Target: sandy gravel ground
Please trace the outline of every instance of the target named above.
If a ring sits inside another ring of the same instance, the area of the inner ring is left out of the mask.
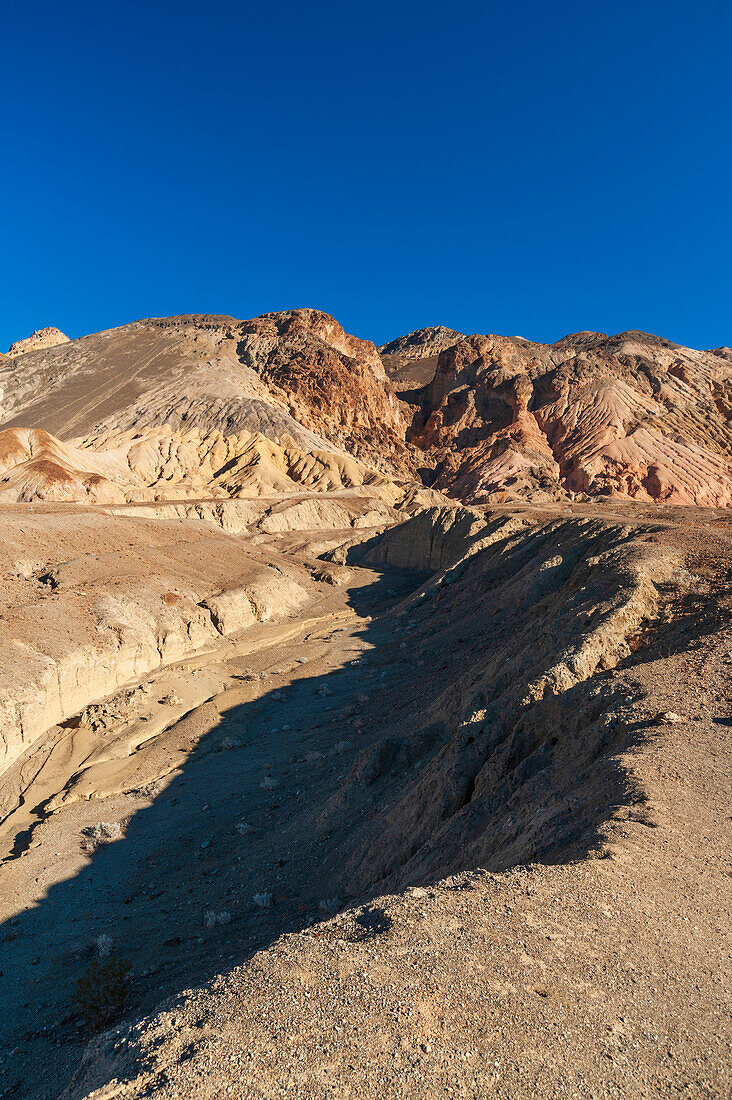
[[[430,695],[438,653],[424,637],[411,647],[399,612],[425,576],[404,570],[352,567],[298,618],[258,626],[209,654],[168,667],[98,709],[98,729],[72,725],[56,736],[36,773],[25,776],[23,800],[3,822],[0,911],[0,1096],[21,1098],[254,1097],[726,1097],[730,1095],[730,670],[732,666],[729,545],[724,531],[688,525],[663,533],[698,582],[668,596],[658,621],[624,662],[598,676],[599,687],[628,702],[621,717],[628,734],[611,759],[626,788],[598,828],[592,849],[552,863],[467,869],[390,892],[333,890],[344,837],[328,825],[362,745],[380,740],[415,694]],[[76,979],[94,958],[105,953],[130,960],[134,983],[127,1019],[95,1039],[73,1003]],[[113,828],[99,843],[87,833],[102,823]]]

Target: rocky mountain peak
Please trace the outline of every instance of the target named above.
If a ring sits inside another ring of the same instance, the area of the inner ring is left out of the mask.
[[[451,346],[463,339],[463,334],[443,326],[432,326],[423,328],[399,337],[392,341],[379,347],[379,351],[382,355],[395,356],[405,360],[412,360],[430,357]]]
[[[28,337],[17,341],[12,344],[7,353],[8,357],[13,357],[35,351],[46,349],[69,342],[69,338],[57,328],[51,327],[46,327],[35,331]]]

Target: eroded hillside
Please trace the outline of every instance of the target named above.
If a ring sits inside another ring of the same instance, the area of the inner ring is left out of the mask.
[[[47,733],[5,773],[3,792],[5,960],[32,968],[39,985],[20,989],[5,964],[1,996],[28,1035],[6,1068],[28,1082],[41,1058],[72,1096],[212,1096],[229,1086],[252,1095],[289,1087],[305,1097],[402,1089],[406,1095],[433,1095],[448,1087],[516,1096],[589,1080],[660,1097],[669,1079],[720,1097],[724,1071],[721,1023],[727,821],[723,812],[729,681],[729,527],[725,516],[566,513],[515,508],[486,516],[452,507],[424,511],[382,533],[333,531],[329,548],[314,533],[258,534],[253,578],[243,584],[248,622],[192,657],[141,670],[140,680]],[[84,1038],[70,990],[102,951],[131,963],[127,1011],[140,1015],[172,996],[151,1018],[102,1036],[77,1069]],[[57,573],[56,601],[83,581],[68,565]],[[279,563],[252,616],[258,569],[271,574],[274,554]],[[237,605],[224,596],[216,614],[237,624]],[[41,1002],[48,1032],[32,1033]],[[693,702],[683,685],[695,675]]]
[[[200,315],[143,321],[75,341],[19,343],[0,368],[0,1096],[37,1100],[212,1100],[219,1097],[614,1097],[726,1097],[729,1065],[731,600],[730,456],[730,352],[694,352],[644,334],[579,334],[552,345],[427,328],[377,349],[316,310],[294,310],[244,321]]]
[[[324,487],[363,482],[373,472],[401,484],[415,479],[464,503],[610,497],[723,507],[732,499],[732,367],[728,348],[699,352],[644,333],[577,333],[548,346],[517,337],[467,336],[445,328],[427,328],[397,339],[380,348],[348,334],[331,316],[305,308],[247,320],[201,315],[147,320],[52,347],[31,345],[0,366],[0,427],[48,432],[73,450],[61,453],[58,442],[14,474],[13,465],[28,462],[15,435],[0,441],[5,469],[0,492],[7,499],[104,499],[170,495],[210,490],[215,496],[282,488],[282,479],[320,462],[330,469]],[[263,468],[229,485],[225,476],[232,465]]]
[[[727,505],[732,498],[730,405],[732,386],[729,358],[719,352],[698,352],[643,333],[627,332],[614,337],[582,332],[551,345],[534,344],[518,338],[473,336],[441,352],[434,378],[424,391],[408,438],[427,454],[436,471],[432,485],[467,503],[513,498],[548,499],[580,493],[594,497],[624,497],[642,501],[665,501],[678,504]]]

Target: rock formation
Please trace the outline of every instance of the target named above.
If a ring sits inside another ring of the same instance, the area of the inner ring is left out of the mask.
[[[469,336],[442,328],[421,330],[383,346],[381,358],[372,343],[349,336],[331,316],[303,308],[244,321],[200,315],[143,321],[54,347],[25,352],[0,365],[0,423],[5,428],[42,429],[87,452],[104,450],[107,464],[118,443],[148,469],[141,480],[163,495],[187,477],[191,491],[231,492],[221,471],[243,465],[235,453],[253,437],[318,459],[259,456],[258,463],[271,469],[263,482],[274,488],[273,467],[290,479],[294,468],[323,463],[340,471],[329,476],[332,487],[362,483],[369,475],[347,464],[354,459],[371,474],[405,483],[416,478],[464,503],[564,499],[578,495],[718,506],[732,501],[731,455],[732,359],[727,349],[695,351],[643,333],[603,334],[579,333],[547,346],[515,337]],[[82,496],[109,493],[108,487],[81,479]],[[87,455],[89,472],[106,476]]]
[[[69,338],[57,328],[47,327],[33,331],[32,336],[16,341],[10,347],[6,357],[10,358],[26,354],[33,351],[38,351],[51,348],[69,342]]]
[[[422,329],[398,338],[379,348],[386,373],[401,398],[405,403],[405,413],[411,421],[412,410],[409,406],[414,403],[414,391],[423,387],[433,379],[440,352],[463,339],[462,334],[444,327],[436,327]]]
[[[722,506],[732,501],[732,427],[729,414],[732,374],[728,360],[722,355],[688,349],[646,334],[630,332],[613,337],[583,332],[546,346],[515,338],[472,336],[441,353],[434,378],[425,388],[408,439],[422,450],[435,471],[433,486],[467,503],[513,499],[552,499],[576,494]]]
[[[340,451],[299,448],[286,433],[279,444],[256,432],[225,436],[216,431],[201,433],[197,428],[173,429],[167,424],[138,431],[108,432],[65,444],[46,431],[15,428],[0,430],[0,501],[52,500],[103,503],[211,498],[256,497],[302,491],[325,492],[361,487],[376,499],[392,501],[405,495],[403,487]]]
[[[119,517],[62,510],[26,516],[20,512],[3,515],[2,566],[10,578],[0,600],[0,773],[50,727],[131,681],[164,664],[212,644],[222,636],[258,621],[289,613],[308,601],[307,572],[200,524],[161,519],[151,524],[143,515]]]
[[[424,328],[400,337],[379,347],[379,351],[382,356],[392,356],[404,360],[413,360],[431,357],[452,346],[464,338],[463,334],[443,326]]]
[[[349,453],[378,467],[406,470],[405,422],[374,345],[347,335],[334,319],[314,310],[297,310],[244,322],[225,317],[186,316],[137,322],[13,360],[0,374],[2,427],[43,428],[66,441],[118,431],[134,431],[166,425],[175,430],[198,429],[201,433],[218,432],[227,437],[243,431],[257,432],[278,444],[287,435],[299,446]]]

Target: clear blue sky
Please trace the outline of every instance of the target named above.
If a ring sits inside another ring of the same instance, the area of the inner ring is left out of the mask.
[[[0,0],[2,138],[0,268],[0,351],[36,327],[54,324],[73,337],[143,317],[193,311],[249,315],[308,304],[331,312],[351,331],[379,342],[429,323],[552,341],[573,330],[642,328],[697,347],[732,343],[732,79],[732,11],[727,0],[551,0],[267,2],[119,0]]]

